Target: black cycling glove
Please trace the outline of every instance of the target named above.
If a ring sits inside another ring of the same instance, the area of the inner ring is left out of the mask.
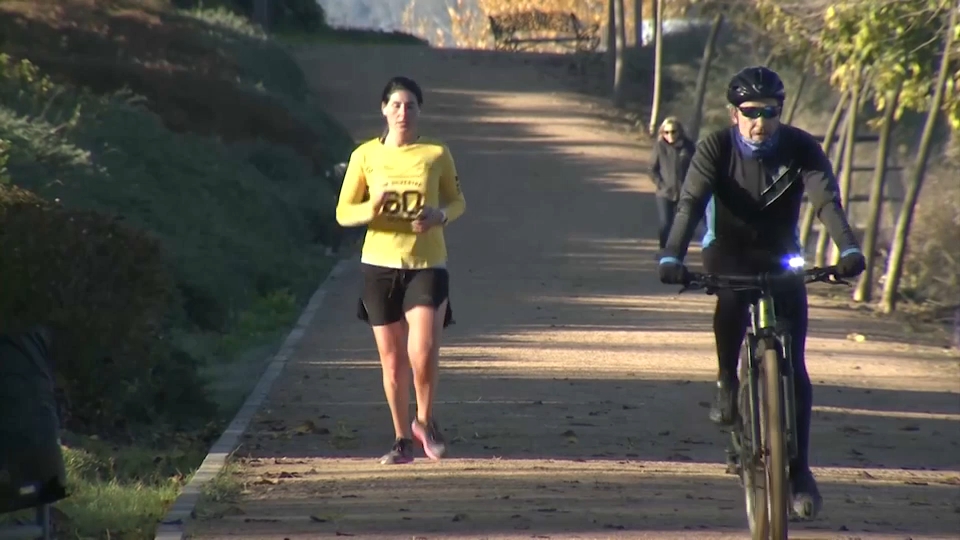
[[[852,278],[857,276],[864,271],[866,262],[862,253],[858,250],[854,250],[841,257],[837,265],[837,269],[838,277],[843,278]]]
[[[689,273],[685,265],[678,261],[662,261],[659,265],[658,269],[660,281],[665,284],[674,284],[685,285],[689,280]]]

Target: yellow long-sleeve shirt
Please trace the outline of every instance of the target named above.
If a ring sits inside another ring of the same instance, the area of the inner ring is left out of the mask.
[[[378,139],[367,141],[355,149],[350,158],[341,189],[336,212],[337,222],[343,226],[368,225],[360,258],[364,263],[393,268],[414,269],[445,266],[447,254],[442,225],[419,234],[412,231],[412,222],[424,205],[443,210],[448,224],[464,213],[466,205],[460,186],[454,161],[448,147],[437,140],[420,138],[415,143],[398,147],[385,145]],[[379,212],[375,212],[370,193],[386,192],[386,199]]]

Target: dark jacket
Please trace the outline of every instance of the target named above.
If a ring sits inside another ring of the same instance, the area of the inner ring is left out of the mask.
[[[657,141],[652,150],[650,174],[657,188],[657,196],[668,199],[675,202],[679,200],[683,180],[686,174],[695,151],[695,145],[691,140],[685,137],[681,137],[671,145],[661,138]]]
[[[808,133],[796,127],[784,125],[780,127],[778,145],[771,156],[764,158],[748,157],[739,150],[732,128],[722,128],[700,141],[683,185],[675,219],[663,253],[665,257],[683,258],[698,222],[706,213],[707,231],[703,240],[704,247],[715,242],[719,248],[732,252],[745,249],[766,251],[778,254],[797,253],[799,215],[804,191],[813,207],[814,211],[841,252],[859,247],[840,202],[840,191],[830,163],[818,142]]]

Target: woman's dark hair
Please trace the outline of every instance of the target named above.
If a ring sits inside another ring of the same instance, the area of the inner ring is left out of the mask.
[[[420,86],[413,80],[409,78],[401,76],[395,76],[388,81],[382,92],[381,103],[385,105],[389,100],[391,95],[398,90],[404,90],[408,91],[414,95],[417,101],[418,106],[422,106],[423,102],[423,95]],[[388,125],[383,131],[380,138],[382,144],[390,131]]]
[[[411,92],[416,98],[418,106],[422,106],[423,102],[423,95],[420,86],[413,80],[409,78],[401,76],[397,76],[390,79],[385,86],[382,93],[381,103],[386,104],[389,100],[391,95],[398,90],[405,90]]]

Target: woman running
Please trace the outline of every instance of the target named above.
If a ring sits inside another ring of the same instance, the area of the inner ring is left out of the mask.
[[[465,213],[465,203],[450,150],[440,141],[419,136],[416,126],[424,97],[418,84],[407,77],[396,77],[387,82],[382,94],[381,111],[388,125],[381,137],[363,143],[352,153],[345,175],[336,211],[337,222],[343,226],[367,226],[361,257],[363,284],[357,315],[372,327],[381,362],[384,389],[393,420],[395,439],[392,449],[380,459],[384,465],[413,462],[413,438],[418,439],[429,459],[440,459],[446,452],[445,442],[433,413],[433,404],[438,378],[439,347],[443,328],[450,322],[452,313],[448,302],[449,278],[446,266],[447,255],[443,227]],[[409,392],[412,371],[417,407],[416,418],[409,422]]]

